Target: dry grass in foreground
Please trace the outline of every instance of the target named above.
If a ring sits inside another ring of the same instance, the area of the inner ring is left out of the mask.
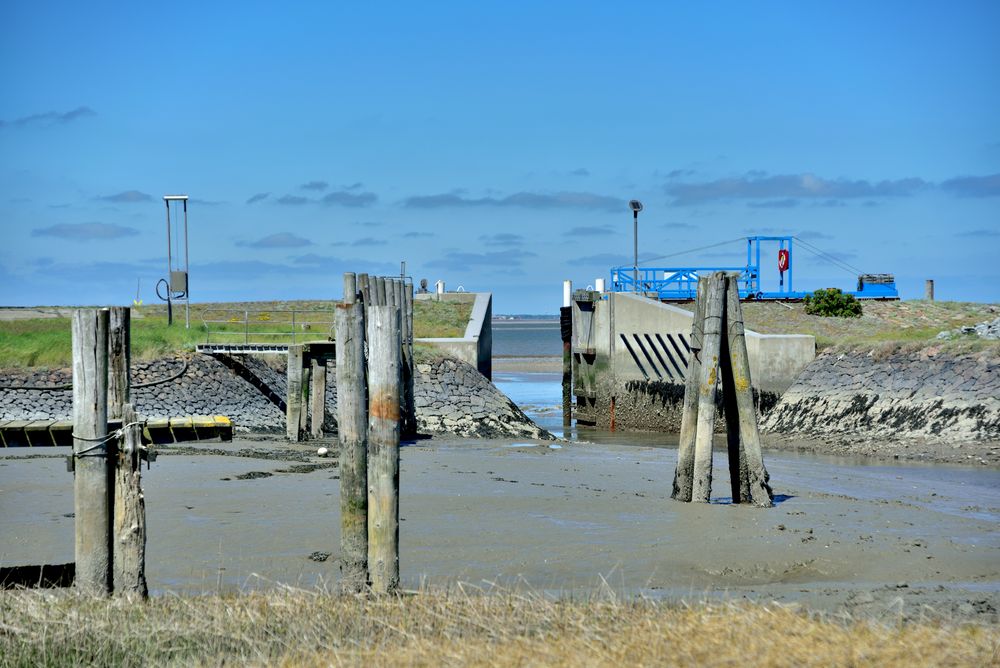
[[[983,666],[1000,664],[1000,629],[993,627],[859,621],[822,619],[774,605],[726,604],[669,605],[642,601],[552,601],[538,595],[506,591],[485,595],[458,587],[449,593],[424,592],[414,596],[370,600],[294,590],[229,596],[161,597],[144,604],[83,599],[70,592],[27,591],[0,593],[0,665],[21,666],[71,665],[341,665],[639,666],[646,665],[751,665],[760,666],[847,665],[908,666]]]

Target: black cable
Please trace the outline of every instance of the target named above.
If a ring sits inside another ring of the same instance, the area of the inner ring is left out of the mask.
[[[645,258],[643,262],[665,259],[699,251],[710,249],[738,241],[745,241],[746,237],[737,237],[739,238],[732,239],[717,243],[697,248],[690,249],[671,254],[649,258]]]
[[[850,265],[845,261],[843,261],[823,251],[817,247],[797,237],[792,237],[806,248],[805,249],[835,265],[843,269],[856,275],[864,273],[859,269]]]

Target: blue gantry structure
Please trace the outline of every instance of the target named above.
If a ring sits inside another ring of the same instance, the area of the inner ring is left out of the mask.
[[[742,266],[648,267],[619,266],[611,269],[611,292],[636,292],[658,297],[662,301],[687,301],[695,299],[699,275],[720,271],[737,272],[741,299],[748,300],[801,300],[813,291],[795,291],[793,284],[793,271],[795,264],[793,256],[793,243],[796,238],[791,236],[746,236],[747,247],[746,264]],[[862,273],[857,275],[857,290],[843,291],[859,299],[874,300],[899,300],[893,274],[868,274]],[[779,275],[778,290],[763,290],[761,278],[762,248],[764,244],[776,246],[775,269]]]

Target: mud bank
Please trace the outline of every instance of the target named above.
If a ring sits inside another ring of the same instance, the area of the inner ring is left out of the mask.
[[[963,467],[867,466],[846,460],[787,454],[767,457],[778,505],[770,510],[729,505],[725,462],[717,460],[713,504],[682,504],[669,499],[676,450],[633,446],[551,444],[435,437],[401,449],[401,573],[405,586],[496,583],[554,593],[613,592],[671,600],[740,599],[789,602],[813,609],[902,619],[935,617],[997,623],[1000,606],[1000,472]],[[339,575],[339,471],[308,448],[258,440],[212,449],[210,455],[196,455],[198,447],[160,458],[144,476],[149,530],[147,574],[155,594],[333,584]],[[17,451],[0,452],[0,561],[7,564],[67,562],[73,553],[72,482],[61,459]]]
[[[968,460],[1000,465],[1000,374],[1000,356],[995,348],[975,353],[955,354],[931,347],[918,352],[881,353],[870,350],[833,350],[825,352],[808,366],[772,409],[765,413],[762,426],[774,446],[788,441],[809,448],[811,443],[834,445],[839,452],[887,457],[914,458],[959,462]]]

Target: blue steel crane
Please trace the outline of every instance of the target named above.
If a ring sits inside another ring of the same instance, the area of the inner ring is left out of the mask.
[[[686,267],[644,267],[620,266],[611,268],[611,290],[615,292],[637,292],[647,294],[655,293],[661,301],[686,301],[695,299],[698,275],[721,270],[740,274],[738,278],[741,300],[801,300],[813,291],[794,291],[793,286],[793,241],[797,240],[812,252],[836,263],[836,259],[796,237],[788,236],[746,236],[747,247],[746,266]],[[857,277],[857,290],[844,292],[859,299],[878,300],[899,300],[893,274],[872,274],[860,273]],[[779,274],[779,290],[764,291],[761,287],[761,267],[762,247],[764,243],[778,245],[775,266]]]

